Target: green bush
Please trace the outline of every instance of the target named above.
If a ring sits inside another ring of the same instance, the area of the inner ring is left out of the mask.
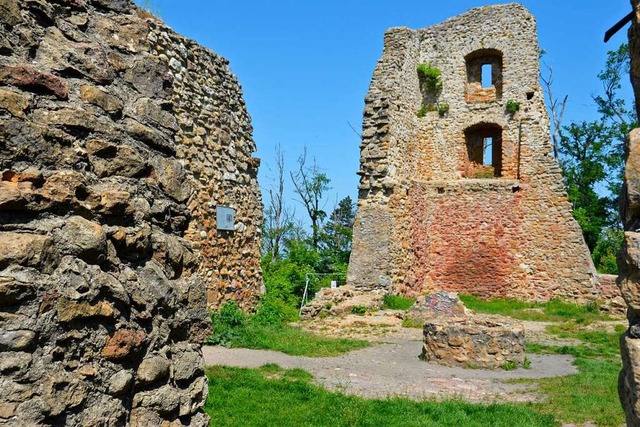
[[[592,256],[595,265],[598,272],[604,274],[618,274],[617,255],[621,250],[622,245],[624,238],[624,231],[612,229],[608,229],[601,235],[596,244],[593,251]]]
[[[359,305],[357,305],[353,307],[351,311],[352,314],[361,315],[365,315],[367,311],[367,307]]]
[[[442,103],[438,103],[437,108],[437,110],[440,116],[441,117],[445,116],[449,111],[450,107],[449,103],[443,102]]]
[[[507,101],[506,105],[506,109],[510,114],[514,114],[518,111],[520,110],[521,104],[521,103],[511,99]]]
[[[439,93],[442,89],[442,80],[441,71],[430,64],[423,64],[425,63],[417,65],[417,72],[421,83],[426,90],[435,93]]]
[[[213,330],[212,334],[207,340],[207,344],[218,345],[228,345],[239,336],[241,327],[245,325],[247,321],[247,315],[240,310],[235,301],[231,300],[223,304],[219,310],[211,313],[212,326]]]
[[[407,310],[415,303],[415,299],[397,295],[388,294],[383,297],[383,309],[400,310]]]
[[[420,118],[426,116],[427,110],[427,106],[424,104],[422,104],[420,108],[417,112],[416,115]]]
[[[267,293],[261,300],[260,304],[256,310],[256,314],[249,319],[250,322],[256,324],[265,326],[268,325],[283,325],[284,323],[294,321],[298,319],[298,312],[297,308],[288,305],[282,300]]]

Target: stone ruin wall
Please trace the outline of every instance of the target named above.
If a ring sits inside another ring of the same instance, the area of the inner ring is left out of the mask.
[[[618,258],[619,271],[618,282],[623,296],[628,306],[627,313],[629,328],[621,337],[620,342],[623,367],[619,377],[618,389],[621,402],[624,409],[628,426],[640,426],[640,129],[635,129],[629,135],[625,149],[626,161],[621,208],[621,216],[624,224],[625,236],[622,251]],[[640,116],[640,47],[640,1],[632,0],[631,3],[635,12],[629,32],[629,44],[631,56],[631,80],[635,94],[637,111]]]
[[[475,294],[482,297],[511,297],[529,300],[547,300],[557,297],[584,302],[602,297],[590,255],[579,227],[572,217],[559,166],[551,154],[549,123],[538,78],[538,47],[535,18],[518,3],[474,9],[437,25],[421,30],[394,27],[385,34],[384,53],[377,66],[365,101],[358,210],[354,230],[353,248],[348,273],[348,282],[362,288],[380,287],[404,294],[415,295],[442,290]],[[481,123],[497,124],[502,130],[502,177],[493,179],[472,179],[464,130]],[[483,51],[502,54],[502,97],[467,83],[467,57]],[[429,63],[442,71],[443,89],[436,98],[428,99],[421,90],[416,67],[422,63]],[[447,102],[450,110],[443,117],[435,110],[421,118],[416,114],[426,97],[428,102]],[[513,115],[506,111],[507,100],[521,102],[521,109]]]
[[[239,85],[224,59],[186,39],[135,8],[129,0],[0,0],[0,425],[149,425],[208,425],[208,418],[200,408],[208,395],[200,345],[210,332],[205,292],[212,303],[232,296],[251,308],[260,292],[259,233],[262,206],[256,179],[258,161],[250,156],[255,148]],[[236,207],[236,232],[216,232],[215,208],[219,203]]]

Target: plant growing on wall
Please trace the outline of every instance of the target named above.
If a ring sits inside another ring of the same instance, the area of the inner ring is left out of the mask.
[[[437,110],[440,116],[441,117],[445,116],[449,111],[450,107],[449,103],[443,102],[442,103],[438,103],[437,108]]]
[[[439,93],[442,89],[442,77],[441,72],[438,68],[434,67],[430,64],[421,63],[417,67],[417,71],[420,81],[421,85],[428,91],[434,93]]]
[[[511,99],[507,101],[506,105],[506,109],[508,113],[513,114],[520,110],[521,104],[521,103]]]

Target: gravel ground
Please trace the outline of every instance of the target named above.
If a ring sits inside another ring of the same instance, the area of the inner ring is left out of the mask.
[[[578,371],[572,364],[572,356],[556,355],[529,355],[531,369],[520,368],[510,371],[454,368],[421,361],[418,357],[421,349],[421,341],[403,339],[354,351],[340,357],[316,358],[291,356],[275,351],[240,349],[206,346],[204,350],[205,364],[255,368],[271,362],[287,369],[300,368],[313,374],[317,383],[329,389],[370,398],[375,397],[400,396],[418,400],[429,398],[461,398],[473,402],[518,401],[534,401],[540,397],[528,391],[529,385],[507,383],[507,380],[526,378],[532,379],[573,374]]]

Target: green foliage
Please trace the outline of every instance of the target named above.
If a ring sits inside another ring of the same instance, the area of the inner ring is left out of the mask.
[[[245,324],[247,320],[247,316],[240,310],[235,301],[228,301],[222,305],[219,311],[211,313],[212,326],[213,330],[212,334],[207,340],[207,344],[220,345],[228,345],[238,338],[241,329]]]
[[[283,352],[287,354],[312,357],[322,357],[337,356],[352,350],[362,348],[369,345],[368,341],[357,340],[328,338],[316,335],[296,327],[286,325],[289,316],[297,316],[297,312],[291,313],[288,308],[283,306],[281,300],[264,298],[258,308],[255,315],[250,316],[242,312],[234,301],[227,302],[218,311],[211,314],[213,325],[213,332],[206,344],[226,346],[236,348],[268,349]]]
[[[604,274],[618,274],[617,256],[621,250],[624,238],[624,231],[615,229],[606,229],[602,234],[595,247],[592,254],[593,259],[598,272]]]
[[[442,117],[446,115],[449,111],[450,107],[449,103],[443,102],[437,104],[437,110],[439,114],[440,117]]]
[[[614,137],[609,126],[600,121],[598,122],[584,122],[574,123],[564,127],[560,134],[560,142],[559,147],[560,161],[564,174],[564,179],[570,201],[574,208],[573,215],[581,227],[589,249],[593,251],[605,227],[609,224],[608,217],[609,199],[598,194],[597,188],[610,177],[614,167],[619,167],[618,160],[613,151],[618,149],[610,145]]]
[[[558,150],[566,188],[574,209],[573,215],[581,227],[595,263],[599,271],[616,273],[617,269],[614,259],[617,248],[617,239],[609,234],[609,230],[616,230],[620,228],[620,219],[618,215],[618,198],[621,192],[625,137],[637,124],[637,118],[633,104],[620,96],[622,81],[627,79],[630,68],[629,48],[624,43],[616,50],[609,52],[604,69],[597,75],[603,86],[603,93],[593,96],[600,118],[591,122],[582,121],[573,123],[561,129]]]
[[[351,198],[347,196],[339,202],[337,206],[332,212],[327,222],[322,228],[320,236],[320,271],[325,272],[346,272],[346,266],[349,260],[353,231],[353,226],[355,219],[355,205]]]
[[[368,341],[339,338],[328,338],[304,331],[300,328],[286,325],[261,325],[250,321],[240,332],[234,340],[229,343],[229,347],[272,350],[295,356],[320,357],[327,357],[338,356],[353,350],[363,348],[370,345]]]
[[[438,68],[434,67],[429,64],[422,63],[417,66],[417,72],[422,86],[428,91],[434,93],[439,93],[442,89],[442,79],[441,72]]]
[[[383,309],[400,310],[407,310],[415,303],[415,299],[399,295],[387,294],[383,297]]]
[[[511,114],[514,114],[521,109],[521,103],[511,99],[507,101],[506,106],[506,111]]]
[[[361,316],[366,314],[367,310],[367,307],[361,305],[357,305],[353,307],[352,306],[351,312],[352,314],[361,315]]]
[[[501,367],[503,370],[508,371],[514,370],[518,368],[518,363],[514,361],[506,361]]]
[[[464,303],[466,307],[474,311],[490,314],[498,314],[511,317],[522,320],[543,321],[564,321],[571,319],[579,323],[587,323],[599,320],[609,320],[609,317],[599,312],[597,305],[580,305],[566,302],[556,299],[543,303],[526,302],[512,299],[504,299],[498,298],[490,300],[484,300],[474,296],[468,295],[460,295],[460,299]]]
[[[422,118],[426,116],[427,112],[427,108],[426,104],[422,104],[420,108],[417,112],[416,115],[420,118]]]
[[[416,322],[410,318],[409,317],[405,317],[402,321],[402,327],[409,328],[423,328],[424,324],[423,322]]]
[[[205,411],[211,415],[213,425],[249,427],[254,426],[333,426],[337,427],[358,426],[418,426],[430,427],[451,426],[482,427],[486,426],[499,427],[525,426],[530,427],[554,426],[558,425],[553,416],[540,414],[523,405],[511,404],[492,404],[488,405],[470,404],[457,400],[416,402],[411,400],[397,398],[369,400],[328,391],[313,384],[311,376],[300,370],[287,371],[271,365],[257,369],[245,369],[214,366],[206,369],[209,380],[209,397],[205,405]]]

